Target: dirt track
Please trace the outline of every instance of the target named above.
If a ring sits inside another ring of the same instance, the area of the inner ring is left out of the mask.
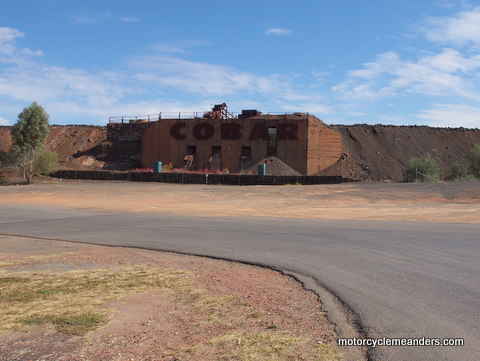
[[[39,184],[28,187],[0,187],[0,200],[4,202],[57,205],[70,207],[131,212],[153,212],[192,216],[230,217],[235,216],[268,216],[301,218],[379,220],[453,222],[480,223],[480,182],[454,182],[417,184],[395,183],[354,183],[334,185],[304,186],[254,186],[250,187],[183,185],[156,183],[102,182],[76,181],[56,181],[50,184]]]

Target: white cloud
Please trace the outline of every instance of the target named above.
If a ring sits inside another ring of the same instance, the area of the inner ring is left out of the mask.
[[[431,109],[425,110],[418,114],[417,118],[427,121],[429,125],[439,127],[457,127],[480,128],[480,107],[467,105],[449,104],[437,104]]]
[[[107,10],[103,11],[75,10],[68,16],[71,22],[78,24],[93,24],[106,22],[111,20],[115,20],[128,23],[139,22],[141,20],[137,17],[133,16],[115,15],[111,11]]]
[[[0,126],[5,126],[10,125],[10,122],[6,119],[0,116]]]
[[[455,50],[446,48],[437,54],[424,54],[415,61],[403,60],[394,52],[389,52],[379,55],[375,62],[366,63],[363,68],[348,72],[348,79],[332,88],[339,94],[348,97],[368,99],[372,100],[390,96],[398,96],[403,92],[436,96],[449,96],[453,95],[472,100],[480,101],[480,88],[474,80],[480,73],[480,54],[465,55]]]
[[[198,62],[183,59],[179,57],[164,55],[151,55],[132,60],[131,65],[132,68],[142,70],[135,74],[135,78],[144,83],[153,85],[170,87],[181,91],[200,95],[204,94],[211,95],[234,95],[239,92],[252,93],[260,93],[264,94],[279,93],[289,94],[288,91],[292,88],[287,79],[277,75],[260,75],[239,70],[228,66]]]
[[[478,81],[480,77],[480,6],[470,10],[460,12],[450,17],[430,17],[425,21],[420,29],[421,34],[434,43],[453,45],[444,48],[434,53],[419,53],[416,59],[404,59],[398,53],[391,51],[378,55],[375,61],[364,64],[361,68],[349,71],[347,79],[331,89],[341,96],[355,99],[372,100],[389,97],[396,97],[409,94],[430,96],[455,97],[465,100],[480,101],[480,85]],[[462,51],[452,47],[467,45],[467,51]]]
[[[441,44],[468,45],[480,45],[480,7],[473,8],[475,9],[460,12],[454,16],[450,17],[429,17],[424,23],[421,28],[427,39]]]
[[[227,66],[184,59],[182,50],[192,46],[211,44],[207,42],[188,41],[179,44],[158,44],[149,49],[154,53],[136,56],[126,63],[126,68],[121,71],[103,71],[93,72],[81,69],[53,66],[32,59],[28,51],[24,51],[16,44],[16,40],[24,35],[17,30],[4,31],[5,43],[18,60],[13,66],[4,67],[5,59],[0,58],[0,102],[8,104],[11,114],[27,105],[34,100],[42,104],[51,115],[52,122],[64,122],[75,117],[84,122],[86,118],[107,120],[109,115],[136,114],[143,114],[174,111],[200,111],[209,109],[210,104],[226,101],[241,110],[244,104],[256,103],[277,111],[290,109],[324,113],[329,111],[319,96],[311,91],[300,88],[294,82],[295,76],[257,74]]]
[[[19,38],[24,37],[24,34],[21,32],[19,30],[7,27],[0,27],[0,44],[2,45],[14,42],[15,40]]]
[[[11,68],[4,72],[0,72],[0,96],[7,97],[27,102],[32,100],[43,101],[58,98],[76,97],[80,99],[89,99],[93,102],[98,103],[103,99],[117,99],[127,93],[127,89],[119,86],[120,76],[117,74],[103,72],[95,74],[81,70],[58,67],[53,67],[38,63],[28,68],[22,67],[13,69]]]
[[[140,18],[133,16],[120,16],[117,18],[123,22],[131,23],[140,21]]]
[[[207,46],[213,45],[210,41],[202,40],[180,40],[178,41],[165,41],[156,43],[149,46],[150,50],[156,53],[167,54],[187,54],[191,53],[190,48],[194,47]]]
[[[284,28],[267,28],[264,32],[265,35],[268,36],[287,36],[292,35],[292,31],[290,29]]]
[[[19,30],[7,27],[0,27],[0,62],[11,63],[15,63],[17,64],[24,63],[30,60],[30,58],[43,55],[41,51],[36,50],[32,50],[28,48],[22,48],[18,47],[15,43],[19,38],[22,38],[26,35],[19,31]]]
[[[347,111],[345,114],[349,116],[356,117],[363,117],[367,116],[367,114],[362,112],[354,111]]]

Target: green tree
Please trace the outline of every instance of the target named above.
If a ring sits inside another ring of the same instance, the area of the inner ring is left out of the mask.
[[[467,159],[470,165],[470,168],[473,176],[477,178],[480,178],[480,143],[476,143],[478,144],[475,144],[471,151],[466,155],[466,159]]]
[[[40,154],[36,158],[34,162],[34,174],[48,175],[51,174],[55,167],[58,163],[58,153],[51,151],[45,151]]]
[[[420,157],[414,157],[409,159],[407,165],[404,178],[406,182],[414,182],[419,181],[421,182],[436,181],[440,180],[440,176],[441,170],[438,162],[434,156],[430,154],[427,154]]]
[[[49,132],[49,117],[44,108],[35,102],[34,102],[19,114],[17,123],[13,126],[11,131],[13,143],[12,150],[15,154],[18,162],[22,170],[25,181],[30,184],[35,171],[35,161],[43,151],[44,144]]]

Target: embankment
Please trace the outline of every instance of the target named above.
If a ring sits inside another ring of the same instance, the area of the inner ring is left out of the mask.
[[[346,178],[362,180],[389,180],[398,181],[402,179],[404,170],[409,158],[431,153],[438,159],[443,169],[447,169],[471,149],[473,145],[480,142],[480,130],[459,128],[435,128],[423,126],[346,125],[335,125],[331,127],[343,135],[344,152],[340,160],[320,175],[339,175]],[[69,125],[65,126],[53,126],[47,141],[47,148],[58,153],[62,169],[106,169],[123,170],[140,167],[140,158],[142,133],[149,123],[102,126]],[[10,127],[3,126],[0,130],[0,150],[7,150],[11,144]]]

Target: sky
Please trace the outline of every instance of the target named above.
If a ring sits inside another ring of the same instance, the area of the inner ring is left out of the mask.
[[[50,124],[106,124],[111,116],[131,116],[175,112],[201,112],[209,110],[212,105],[225,102],[233,113],[250,108],[273,113],[307,112],[316,115],[328,124],[352,124],[356,123],[480,128],[480,1],[426,0],[288,0],[223,1],[211,0],[135,0],[0,0],[0,125],[13,125],[23,108],[35,101],[42,105],[50,115]]]

